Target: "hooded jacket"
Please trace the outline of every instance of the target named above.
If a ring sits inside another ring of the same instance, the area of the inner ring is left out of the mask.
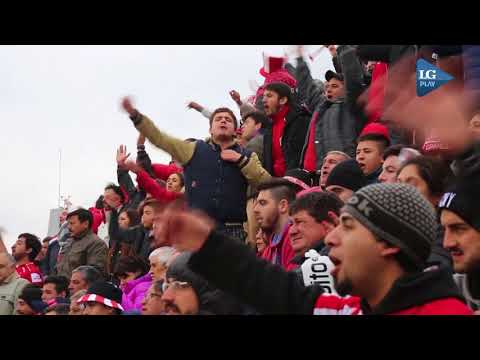
[[[151,273],[148,273],[134,280],[128,282],[120,287],[123,292],[121,304],[125,311],[140,310],[142,309],[142,302],[152,283]]]
[[[187,252],[183,252],[174,259],[167,271],[167,278],[172,278],[178,281],[184,281],[190,283],[198,298],[199,306],[199,314],[226,315],[239,315],[244,313],[248,310],[230,295],[213,286],[198,274],[192,271],[188,265],[188,261],[193,253]]]
[[[305,287],[294,272],[285,272],[277,266],[269,264],[250,253],[249,249],[226,238],[214,230],[201,249],[192,255],[189,264],[192,270],[202,275],[221,289],[230,293],[240,300],[266,314],[308,314],[357,315],[361,314],[436,315],[472,315],[448,271],[441,269],[407,275],[398,279],[376,309],[371,309],[360,298],[349,296],[345,297],[323,294],[323,289],[318,286]]]
[[[468,306],[474,311],[480,310],[480,289],[479,274],[478,273],[474,274],[454,274],[454,280],[463,295],[467,301]]]

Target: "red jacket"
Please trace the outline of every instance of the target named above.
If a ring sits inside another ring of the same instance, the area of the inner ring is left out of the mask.
[[[283,267],[286,271],[293,269],[291,264],[290,263],[292,259],[295,255],[290,243],[289,234],[289,230],[292,224],[288,224],[284,229],[282,233],[275,237],[275,234],[272,234],[269,239],[269,244],[265,250],[262,253],[260,257],[270,262],[270,263],[277,264]]]
[[[92,214],[93,220],[92,226],[91,228],[94,233],[97,234],[98,230],[98,229],[101,224],[106,222],[106,218],[105,214],[104,209],[98,209],[94,207],[90,207],[92,208],[89,208],[89,212]]]
[[[369,114],[368,119],[366,125],[370,123],[379,121],[383,113],[384,109],[384,98],[387,75],[387,64],[382,62],[378,62],[375,66],[372,73],[372,77],[371,84],[369,89],[367,109],[369,109]]]
[[[166,181],[171,174],[176,173],[183,173],[183,169],[172,162],[168,165],[160,164],[152,164],[152,168],[156,177],[162,180]]]
[[[140,188],[151,194],[154,198],[159,200],[163,202],[170,202],[184,195],[183,193],[179,193],[166,190],[166,188],[157,183],[154,179],[149,176],[147,172],[142,170],[137,173],[137,182]]]

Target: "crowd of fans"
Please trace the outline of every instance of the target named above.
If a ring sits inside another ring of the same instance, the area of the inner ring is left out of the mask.
[[[266,79],[255,94],[244,99],[233,89],[229,94],[238,109],[223,107],[213,110],[192,101],[188,106],[208,118],[210,136],[206,139],[179,139],[169,135],[136,108],[128,97],[121,102],[138,133],[136,161],[131,160],[125,144],[117,149],[117,182],[108,184],[92,208],[63,209],[58,235],[40,240],[34,233],[21,233],[9,252],[0,237],[0,315],[209,315],[313,314],[324,315],[396,314],[417,315],[470,315],[480,311],[480,46],[359,45],[327,45],[336,71],[326,71],[324,80],[312,78],[303,46],[296,46],[293,56],[265,57],[260,74]],[[415,62],[421,58],[456,77],[423,98],[415,95]],[[146,140],[172,156],[169,165],[152,162],[145,148]]]

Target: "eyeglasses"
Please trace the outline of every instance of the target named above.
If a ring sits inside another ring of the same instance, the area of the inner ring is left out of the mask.
[[[173,282],[164,282],[162,285],[162,291],[165,292],[168,288],[172,287],[173,290],[184,289],[192,286],[191,285],[191,284],[187,282],[175,281],[171,281]]]

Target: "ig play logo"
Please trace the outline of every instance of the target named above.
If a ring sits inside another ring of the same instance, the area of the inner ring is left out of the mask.
[[[417,96],[424,96],[448,82],[454,78],[449,74],[443,71],[437,67],[422,59],[418,59],[416,63],[416,84]]]

